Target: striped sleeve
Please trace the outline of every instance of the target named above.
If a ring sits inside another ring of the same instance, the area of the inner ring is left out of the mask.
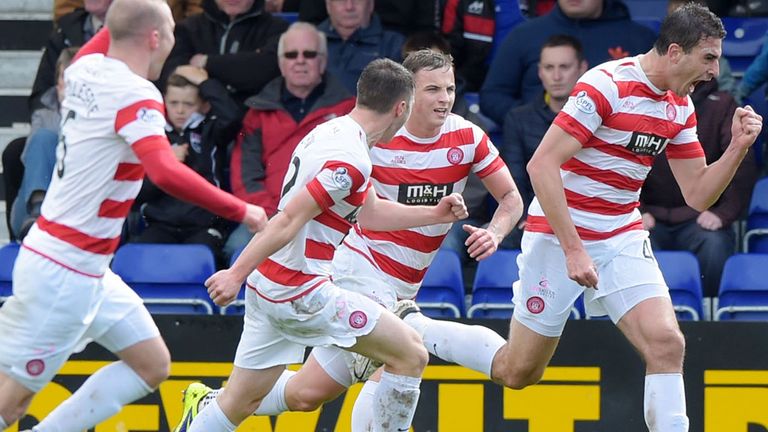
[[[161,101],[153,98],[146,98],[133,103],[119,110],[116,115],[114,126],[116,133],[124,139],[128,144],[133,145],[147,138],[156,136],[165,137],[165,132],[164,127],[166,123],[164,107]]]
[[[671,139],[665,151],[668,159],[690,159],[695,158],[706,157],[698,138],[697,129],[697,121],[695,111],[694,112],[692,101],[688,100],[688,104],[689,110],[687,119],[684,127],[675,137]]]
[[[362,173],[360,169],[347,162],[332,160],[326,163],[316,177],[307,184],[308,190],[320,207],[325,210],[356,192],[363,190],[367,187],[367,179]]]
[[[612,103],[617,100],[618,91],[610,73],[600,69],[593,69],[584,75],[575,86],[566,104],[555,119],[554,123],[578,140],[582,145],[586,144],[595,132],[614,111]]]
[[[472,171],[479,176],[477,177],[483,178],[498,171],[499,169],[503,168],[505,164],[499,155],[499,151],[491,141],[489,137],[478,127],[473,125],[472,129],[475,136],[475,142],[478,142],[475,149],[475,155],[473,161]]]

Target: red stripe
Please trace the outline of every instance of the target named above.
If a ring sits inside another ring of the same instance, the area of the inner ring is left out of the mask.
[[[610,216],[615,216],[626,215],[639,206],[639,202],[636,201],[628,204],[620,204],[616,203],[596,197],[589,197],[567,189],[564,189],[568,207],[575,209],[598,214]]]
[[[349,230],[352,226],[352,224],[336,214],[330,211],[326,211],[318,215],[313,220],[327,227],[339,232],[343,234],[347,234]]]
[[[456,147],[463,145],[473,144],[475,141],[473,130],[470,128],[462,128],[443,134],[437,142],[429,144],[424,144],[416,143],[403,136],[397,136],[387,144],[377,144],[377,147],[389,150],[393,150],[417,152],[425,153],[440,149]]]
[[[561,166],[561,169],[572,172],[579,175],[587,177],[595,181],[606,184],[619,189],[635,192],[642,187],[643,181],[633,179],[611,170],[603,170],[582,162],[574,157],[569,160]]]
[[[483,134],[480,143],[476,147],[473,163],[478,163],[482,161],[490,152],[489,145],[488,147],[489,140],[487,135]]]
[[[604,240],[629,231],[636,230],[642,230],[643,228],[641,219],[609,232],[600,232],[581,227],[576,227],[577,232],[582,240],[593,241],[600,240]],[[545,217],[528,215],[525,228],[526,231],[550,234],[554,234]]]
[[[124,201],[118,201],[107,199],[101,202],[98,213],[99,217],[118,219],[116,218],[123,218],[127,216],[135,200],[132,199]]]
[[[631,96],[639,97],[643,97],[655,100],[661,100],[665,98],[665,94],[659,94],[651,89],[647,84],[637,81],[618,81],[614,83],[617,87],[619,99]]]
[[[305,257],[313,259],[325,260],[329,261],[333,259],[336,248],[332,245],[327,243],[323,243],[310,239],[306,239],[305,244]]]
[[[493,19],[484,17],[469,15],[471,14],[464,14],[464,28],[465,32],[475,33],[481,35],[493,37],[495,30],[495,24]]]
[[[429,236],[413,231],[406,230],[385,232],[381,231],[372,231],[361,228],[360,233],[367,238],[378,241],[385,241],[424,253],[430,253],[436,251],[442,243],[445,235],[433,236]]]
[[[364,192],[355,192],[344,198],[344,201],[352,205],[357,207],[362,206],[365,200],[370,189],[370,183]]]
[[[120,236],[112,238],[99,238],[91,236],[75,229],[58,223],[46,220],[44,217],[40,216],[37,220],[38,227],[49,234],[82,250],[97,254],[108,255],[113,253],[118,247],[120,240]]]
[[[448,0],[444,10],[443,20],[442,27],[442,33],[448,34],[452,32],[457,21],[457,11],[459,0]]]
[[[666,156],[670,159],[690,159],[694,158],[705,157],[705,154],[700,143],[698,142],[691,142],[693,143],[677,144],[668,144],[666,150]]]
[[[155,110],[159,111],[165,117],[165,112],[163,104],[158,101],[150,99],[145,99],[134,103],[118,111],[116,115],[114,127],[115,131],[119,131],[128,124],[138,119],[138,111],[142,109]]]
[[[462,165],[449,166],[440,168],[416,169],[375,166],[373,167],[372,176],[378,181],[384,184],[393,185],[398,185],[406,183],[422,183],[441,184],[458,182],[468,175],[469,168],[469,164],[460,164]]]
[[[589,84],[582,82],[578,82],[571,93],[571,96],[576,96],[580,91],[585,91],[589,97],[593,100],[596,105],[596,112],[600,117],[604,119],[612,114],[613,110],[611,105],[600,90]]]
[[[695,112],[693,112],[687,119],[683,129],[686,129],[691,128],[697,125],[697,118]]]
[[[496,172],[506,166],[502,159],[500,157],[496,157],[494,161],[485,168],[475,174],[481,179],[487,177],[487,176]]]
[[[321,276],[316,275],[306,274],[302,272],[288,268],[268,258],[258,266],[259,272],[265,277],[274,283],[285,286],[296,287],[303,285]]]
[[[124,163],[119,163],[116,171],[114,176],[114,180],[121,181],[134,181],[143,180],[144,174],[144,170],[142,164]]]
[[[394,260],[394,259],[370,249],[373,258],[376,262],[381,270],[391,276],[409,283],[416,284],[422,281],[427,270],[427,268],[421,270],[417,270]]]
[[[593,136],[593,132],[587,128],[577,120],[564,111],[560,111],[555,119],[553,123],[556,125],[579,142],[584,146]]]
[[[349,191],[357,191],[362,187],[366,180],[365,176],[355,167],[345,162],[334,160],[330,160],[325,163],[321,171],[327,169],[332,172],[340,168],[345,168],[348,174],[352,180],[352,185]]]
[[[322,210],[323,208],[324,212],[334,205],[334,200],[326,190],[321,183],[317,177],[307,184],[307,189],[310,194],[315,200]]]
[[[327,279],[323,279],[314,284],[307,289],[303,291],[296,295],[289,298],[278,300],[268,297],[259,292],[256,287],[246,282],[246,286],[254,291],[258,295],[268,301],[274,303],[284,303],[293,301],[304,296],[308,294],[314,290],[328,281]]]
[[[618,144],[610,144],[595,137],[593,137],[583,146],[586,148],[592,148],[608,155],[621,158],[629,161],[635,163],[649,167],[653,165],[654,161],[654,156],[648,156],[638,155]]]
[[[131,146],[132,149],[137,156],[141,157],[153,151],[156,151],[170,146],[170,143],[165,135],[154,135],[142,138],[134,142]]]
[[[103,277],[103,274],[98,275],[84,272],[80,271],[57,260],[25,244],[22,244],[22,247],[34,253],[39,255],[48,260],[66,269],[81,275],[88,277],[95,278],[99,278]]]

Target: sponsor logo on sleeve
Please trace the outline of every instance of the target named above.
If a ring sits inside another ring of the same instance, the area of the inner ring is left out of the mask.
[[[153,126],[164,127],[166,123],[164,115],[159,111],[155,109],[142,108],[137,111],[137,119],[142,122]]]
[[[594,114],[596,111],[596,106],[595,102],[591,99],[585,91],[581,91],[576,95],[574,103],[578,110],[583,112],[587,114]]]
[[[335,185],[341,190],[350,190],[352,186],[352,179],[346,167],[339,167],[332,173],[332,178]]]

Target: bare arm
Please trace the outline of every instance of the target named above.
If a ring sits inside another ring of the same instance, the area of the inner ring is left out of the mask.
[[[461,195],[456,193],[442,198],[436,206],[408,206],[395,202],[378,198],[372,187],[368,193],[364,204],[358,216],[358,222],[361,227],[374,231],[393,231],[434,224],[455,222],[468,216],[467,210]]]
[[[535,194],[543,210],[549,224],[557,237],[566,256],[569,277],[584,287],[597,287],[597,274],[593,263],[586,251],[568,211],[564,188],[560,174],[560,166],[567,161],[581,149],[581,144],[575,139],[558,126],[553,124],[543,138],[541,143],[528,164],[527,168]]]
[[[235,297],[245,279],[259,264],[293,240],[300,229],[310,220],[320,214],[323,211],[305,187],[293,197],[287,204],[285,208],[268,222],[264,230],[258,235],[253,237],[231,268],[218,272],[209,278],[205,283],[212,300],[218,305],[222,306],[231,302]]]
[[[470,234],[465,243],[469,256],[479,261],[486,258],[495,252],[501,242],[511,231],[522,215],[523,211],[523,202],[508,168],[504,168],[482,179],[484,185],[499,204],[487,228],[480,228],[465,224],[462,228]]]
[[[717,161],[707,166],[704,157],[691,159],[669,159],[670,167],[675,178],[688,205],[701,212],[705,211],[717,201],[732,179],[745,156],[759,134],[762,126],[762,117],[755,113],[750,106],[743,108],[737,108],[732,120],[732,138],[729,146]]]

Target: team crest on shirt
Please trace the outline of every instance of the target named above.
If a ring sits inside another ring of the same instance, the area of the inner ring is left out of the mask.
[[[189,142],[190,140],[190,145],[192,148],[194,152],[199,154],[202,153],[202,138],[200,133],[196,132],[191,132]]]
[[[349,319],[349,323],[352,328],[358,329],[362,328],[366,325],[368,320],[367,315],[362,311],[358,310],[351,313]]]
[[[165,127],[166,121],[164,115],[159,111],[155,109],[144,108],[140,108],[137,112],[137,119],[142,122],[152,125],[161,127]]]
[[[674,121],[677,116],[677,111],[674,105],[668,103],[666,107],[666,116],[669,121]]]
[[[29,361],[28,361],[26,365],[26,369],[27,373],[31,376],[38,376],[42,374],[45,370],[45,362],[41,359],[34,359]]]
[[[334,184],[342,190],[347,190],[351,189],[352,185],[352,179],[346,167],[338,167],[333,173],[332,177]]]
[[[463,161],[464,155],[464,151],[457,147],[453,147],[448,150],[447,155],[447,159],[450,164],[455,165],[459,164]]]
[[[595,102],[591,99],[585,91],[580,91],[576,96],[574,102],[577,109],[587,114],[594,114],[596,111],[596,106]]]

